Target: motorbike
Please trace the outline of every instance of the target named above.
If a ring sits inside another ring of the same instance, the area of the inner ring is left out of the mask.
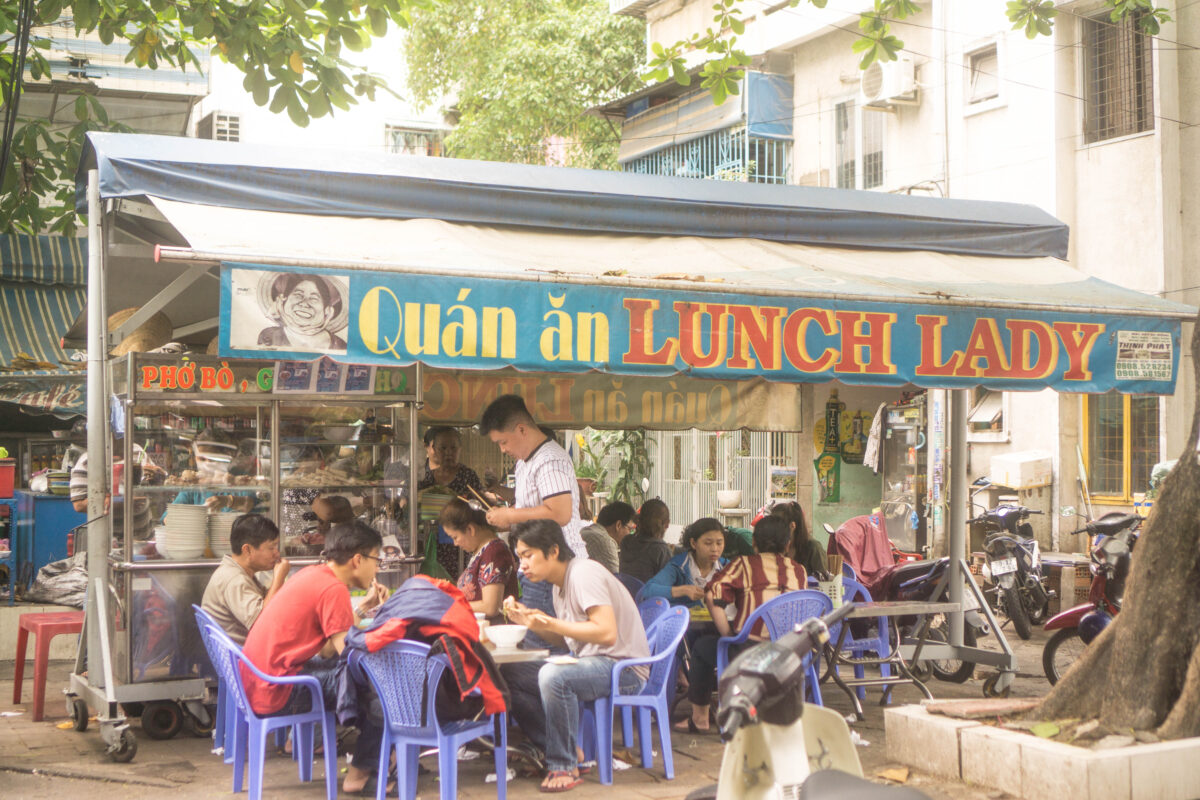
[[[1000,505],[967,522],[984,525],[986,535],[984,546],[986,557],[984,572],[994,585],[992,590],[996,596],[996,607],[1003,609],[1020,639],[1027,640],[1032,637],[1032,625],[1041,623],[1046,617],[1049,601],[1057,594],[1045,584],[1039,547],[1031,526],[1026,520],[1032,514],[1043,513],[1022,506]]]
[[[1045,630],[1054,632],[1043,649],[1043,668],[1049,683],[1055,684],[1088,645],[1111,621],[1120,610],[1126,579],[1129,573],[1133,548],[1139,536],[1142,517],[1121,512],[1111,512],[1072,533],[1087,533],[1093,538],[1089,553],[1092,578],[1087,602],[1061,612],[1046,622]]]
[[[880,800],[927,800],[927,795],[906,787],[886,787],[866,781],[848,725],[837,711],[805,704],[805,659],[818,656],[821,648],[854,605],[849,603],[822,618],[806,620],[792,632],[774,642],[764,642],[740,654],[722,674],[718,687],[719,698],[718,729],[725,747],[717,784],[691,791],[686,800],[772,800],[783,797],[828,798],[866,796]]]
[[[896,563],[877,579],[872,597],[878,601],[938,601],[949,600],[949,586],[945,575],[950,566],[950,558],[943,558]],[[910,669],[918,679],[927,680],[930,675],[944,682],[963,683],[973,675],[974,662],[955,660],[923,659],[910,665]],[[988,623],[979,612],[973,593],[964,589],[963,595],[964,607],[963,644],[973,648],[981,637],[991,632]],[[926,638],[934,642],[949,642],[949,625],[944,615],[936,615],[931,622]],[[901,617],[897,619],[902,638],[907,637],[917,626],[917,618]]]
[[[940,601],[949,599],[949,586],[944,579],[950,564],[950,558],[925,559],[914,553],[905,553],[889,541],[894,564],[879,574],[869,589],[872,599],[878,601]],[[913,675],[924,682],[931,676],[945,682],[962,683],[969,679],[974,671],[974,663],[958,660],[922,660],[909,665]],[[963,645],[974,647],[979,638],[990,633],[990,626],[981,614],[972,592],[963,590],[964,614]],[[926,637],[933,642],[949,642],[949,625],[944,615],[936,615],[930,624]],[[914,617],[902,617],[897,620],[902,638],[907,637],[916,627],[918,620]],[[825,530],[830,537],[836,537],[836,531],[826,523]]]

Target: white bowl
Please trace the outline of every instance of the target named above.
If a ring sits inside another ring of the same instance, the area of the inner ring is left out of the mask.
[[[505,649],[516,648],[525,636],[527,629],[526,625],[507,624],[489,626],[486,630],[486,635],[498,648]]]

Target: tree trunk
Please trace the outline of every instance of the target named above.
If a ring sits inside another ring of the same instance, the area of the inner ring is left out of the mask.
[[[1200,600],[1200,468],[1195,447],[1200,433],[1200,415],[1194,414],[1187,446],[1163,485],[1135,548],[1121,612],[1101,635],[1088,646],[1083,655],[1033,713],[1043,719],[1098,718],[1104,726],[1114,729],[1152,730],[1165,739],[1200,736]],[[1200,364],[1200,320],[1190,341],[1193,364]],[[1200,369],[1196,369],[1197,396],[1200,397]]]

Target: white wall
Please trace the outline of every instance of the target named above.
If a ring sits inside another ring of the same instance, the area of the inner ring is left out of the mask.
[[[306,128],[297,127],[285,112],[274,114],[266,107],[256,106],[250,94],[242,87],[243,73],[214,56],[210,73],[210,93],[193,113],[193,122],[213,111],[241,114],[241,141],[260,143],[289,143],[312,147],[328,147],[342,149],[368,149],[383,153],[385,145],[384,126],[413,124],[417,127],[443,127],[443,116],[439,107],[422,110],[385,92],[377,92],[374,102],[363,97],[348,111],[335,110],[333,115],[311,121]],[[362,53],[351,54],[353,60],[363,64],[369,71],[383,76],[393,91],[404,97],[406,72],[402,49],[403,32],[394,31]]]

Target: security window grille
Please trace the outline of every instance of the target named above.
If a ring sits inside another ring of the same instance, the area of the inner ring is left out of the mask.
[[[435,130],[412,128],[388,125],[385,129],[385,143],[388,152],[407,155],[430,156],[443,156],[441,133]]]
[[[967,102],[969,106],[999,97],[1000,85],[998,51],[995,43],[967,54],[968,80],[969,78]]]
[[[1087,456],[1089,487],[1093,494],[1129,500],[1133,493],[1147,490],[1152,467],[1161,459],[1159,437],[1159,402],[1156,397],[1106,394],[1088,396],[1086,402]]]
[[[1112,23],[1107,15],[1083,20],[1084,83],[1085,105],[1084,133],[1086,142],[1091,143],[1154,129],[1152,37],[1141,33],[1136,26],[1136,18],[1127,18],[1119,23]]]
[[[884,181],[884,157],[883,148],[885,129],[885,114],[880,112],[866,112],[853,101],[847,101],[834,106],[836,184],[837,188],[870,189],[882,186]]]
[[[623,171],[633,173],[734,181],[779,184],[788,183],[791,141],[748,137],[744,125],[714,132],[688,142],[663,149],[625,163]]]
[[[201,119],[198,124],[197,137],[203,139],[208,139],[220,141],[236,142],[240,141],[240,115],[236,114],[220,112],[212,112]]]

